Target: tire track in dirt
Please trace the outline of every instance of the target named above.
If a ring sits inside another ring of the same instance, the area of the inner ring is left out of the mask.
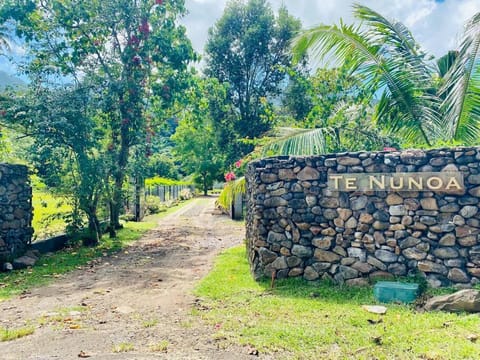
[[[225,216],[215,214],[213,197],[201,197],[161,220],[156,228],[148,232],[136,243],[120,253],[100,259],[95,265],[72,272],[50,285],[34,289],[25,296],[0,303],[2,314],[0,326],[13,328],[30,324],[36,328],[34,334],[17,340],[0,343],[0,359],[10,360],[29,359],[45,360],[56,359],[77,359],[81,351],[95,359],[239,359],[250,358],[242,348],[232,348],[224,349],[213,339],[214,329],[207,327],[190,314],[195,300],[191,292],[195,285],[211,268],[213,259],[219,251],[241,243],[244,237],[244,224],[232,221]],[[134,347],[130,352],[115,352],[129,347]],[[168,343],[166,353],[158,350]],[[152,351],[151,346],[156,346],[157,352]]]

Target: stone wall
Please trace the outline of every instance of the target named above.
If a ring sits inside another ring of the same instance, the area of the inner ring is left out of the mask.
[[[340,283],[363,284],[370,280],[396,275],[402,276],[418,272],[424,273],[432,286],[456,285],[460,287],[468,287],[480,282],[480,214],[479,210],[480,190],[480,148],[456,148],[425,151],[343,153],[321,156],[268,158],[249,163],[247,170],[247,245],[250,264],[255,278],[274,275],[278,278],[301,276],[309,280],[328,278]],[[389,191],[385,190],[363,191],[336,191],[327,180],[336,174],[438,172],[457,172],[463,176],[462,190],[446,192],[438,191]]]
[[[33,232],[31,224],[32,218],[32,204],[31,200],[32,194],[28,176],[28,170],[26,166],[20,165],[0,164],[0,264],[7,261],[11,261],[15,257],[24,253],[28,244],[30,243]]]

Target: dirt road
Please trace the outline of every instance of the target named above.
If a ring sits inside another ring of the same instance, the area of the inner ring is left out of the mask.
[[[31,335],[12,341],[0,343],[0,360],[42,359],[77,359],[83,355],[95,359],[237,359],[250,358],[242,348],[221,349],[213,337],[215,329],[208,327],[190,313],[195,300],[191,292],[198,280],[209,272],[215,255],[221,250],[241,243],[244,237],[243,225],[232,221],[224,216],[213,214],[215,198],[199,198],[160,221],[157,228],[149,232],[139,241],[125,251],[114,256],[103,258],[92,267],[83,268],[69,274],[50,285],[35,289],[25,296],[0,303],[1,314],[0,326],[12,328],[29,325],[35,328],[35,332]]]

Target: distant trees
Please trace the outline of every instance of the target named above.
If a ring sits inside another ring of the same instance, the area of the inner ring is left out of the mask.
[[[169,116],[169,111],[187,78],[187,63],[196,58],[183,27],[178,25],[177,18],[185,12],[183,0],[158,1],[154,0],[87,1],[61,0],[11,0],[0,5],[0,24],[10,20],[27,47],[32,60],[23,65],[24,72],[32,78],[31,86],[36,92],[64,85],[72,90],[83,86],[84,79],[88,78],[89,86],[102,98],[95,104],[101,113],[95,115],[103,120],[104,137],[98,140],[102,149],[107,149],[109,169],[108,180],[112,184],[110,198],[110,227],[114,236],[114,229],[119,226],[119,216],[123,203],[123,187],[131,160],[132,151],[144,149],[144,157],[151,155],[148,151],[148,135],[152,128]],[[76,121],[73,117],[63,121]],[[149,116],[153,110],[156,116]]]
[[[206,196],[208,190],[212,185],[214,180],[221,179],[224,165],[224,156],[219,147],[212,117],[215,113],[215,107],[212,105],[225,95],[223,87],[214,79],[197,79],[196,84],[189,90],[189,107],[182,115],[178,126],[175,133],[171,138],[175,143],[174,152],[182,164],[184,169],[194,174],[195,180]]]
[[[206,66],[205,72],[208,76],[216,78],[219,82],[227,85],[227,96],[235,111],[235,117],[229,117],[230,131],[224,131],[230,134],[229,142],[223,149],[229,153],[229,159],[233,161],[240,156],[251,150],[251,146],[238,146],[238,140],[245,138],[252,139],[261,136],[274,125],[264,115],[267,104],[265,100],[270,101],[280,94],[287,78],[287,71],[291,64],[291,54],[289,48],[289,42],[301,27],[301,22],[290,15],[283,6],[276,16],[268,2],[264,0],[251,0],[247,2],[239,0],[231,0],[227,4],[224,14],[210,30],[205,50]],[[226,128],[228,124],[223,124],[215,118],[217,126]]]

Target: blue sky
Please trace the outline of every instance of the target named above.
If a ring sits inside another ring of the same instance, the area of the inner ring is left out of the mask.
[[[480,11],[480,0],[364,0],[359,2],[364,5],[368,6],[390,18],[394,18],[404,23],[412,32],[425,51],[438,57],[455,47],[462,32],[463,25],[467,19]],[[351,7],[354,1],[350,0],[271,0],[270,2],[275,9],[284,4],[291,14],[301,19],[304,26],[309,27],[322,23],[327,24],[338,23],[340,18],[347,22],[352,22]],[[186,0],[186,4],[189,14],[181,21],[187,28],[187,32],[196,50],[202,53],[209,29],[222,14],[227,0]],[[8,63],[4,57],[0,56],[0,69],[13,74],[15,71],[12,65]],[[22,55],[24,49],[14,44],[13,48],[17,56]]]
[[[358,2],[371,8],[390,18],[394,18],[404,23],[412,32],[417,40],[428,53],[438,57],[455,47],[462,32],[462,28],[465,21],[476,13],[480,11],[480,0],[360,0],[356,1],[348,0],[271,0],[270,2],[275,9],[284,4],[291,14],[301,19],[304,26],[309,27],[322,23],[327,24],[337,23],[341,17],[345,22],[352,22],[351,7],[354,2]],[[202,52],[208,34],[208,30],[222,14],[225,5],[228,0],[186,0],[186,5],[190,13],[182,22],[186,25],[188,33],[197,51]]]

